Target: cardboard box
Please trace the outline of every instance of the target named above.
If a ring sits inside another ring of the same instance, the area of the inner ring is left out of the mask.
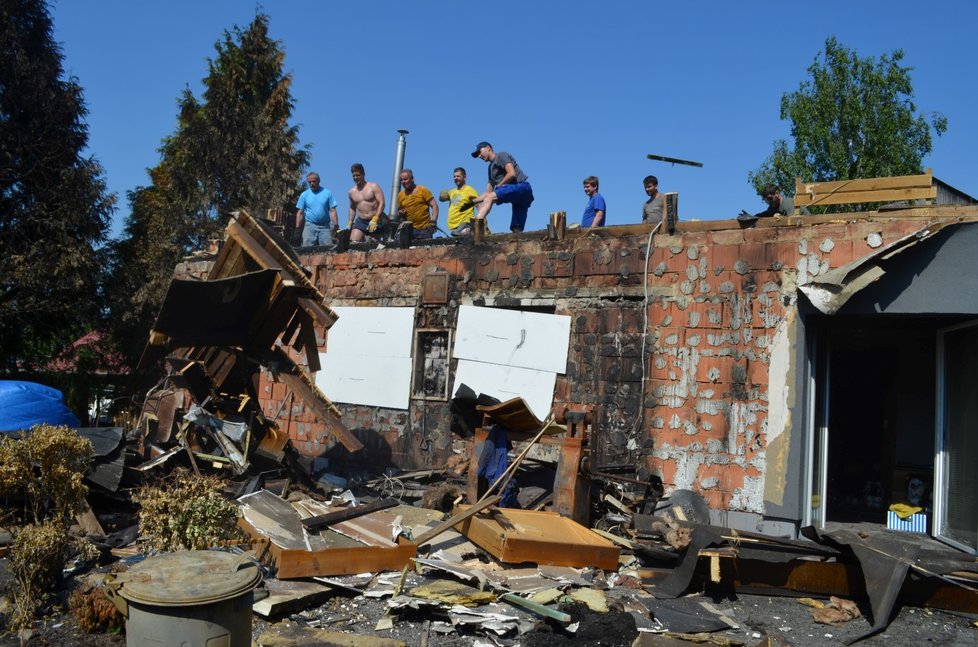
[[[907,532],[928,533],[928,520],[926,512],[917,513],[906,519],[901,519],[894,511],[887,511],[887,522],[886,527],[893,530]]]

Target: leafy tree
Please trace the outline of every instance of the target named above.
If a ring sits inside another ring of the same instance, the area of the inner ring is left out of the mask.
[[[208,239],[217,235],[231,211],[243,207],[260,216],[268,208],[290,205],[309,157],[308,148],[299,146],[298,127],[289,124],[294,104],[291,93],[292,76],[283,72],[284,52],[279,42],[268,37],[269,16],[259,13],[244,31],[236,26],[215,43],[216,57],[209,62],[201,99],[186,88],[178,100],[178,123],[175,132],[161,142],[161,162],[149,172],[151,185],[137,188],[129,194],[131,209],[122,238],[113,245],[112,271],[114,291],[111,299],[116,338],[131,360],[137,359],[176,265],[187,253],[204,248]]]
[[[51,16],[44,0],[0,0],[0,38],[4,52],[0,60],[0,265],[0,372],[38,368],[99,321],[100,281],[104,264],[103,248],[115,199],[108,194],[99,162],[83,155],[88,136],[82,90],[75,78],[64,78],[61,48],[54,42]]]
[[[922,172],[922,160],[932,149],[931,128],[939,136],[947,129],[947,119],[937,112],[927,116],[917,113],[910,73],[913,68],[900,65],[905,53],[901,49],[879,58],[861,58],[829,36],[824,47],[808,70],[811,79],[802,82],[798,90],[782,95],[780,117],[791,121],[792,148],[785,140],[776,140],[772,155],[747,176],[759,193],[764,185],[773,184],[789,195],[794,193],[794,177],[800,177],[806,181],[829,181],[914,174]]]

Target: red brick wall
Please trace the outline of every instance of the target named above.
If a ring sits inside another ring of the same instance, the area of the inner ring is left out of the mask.
[[[685,224],[696,231],[654,235],[648,266],[647,305],[643,277],[648,229],[616,226],[597,233],[573,232],[565,242],[543,241],[540,234],[492,238],[482,246],[440,244],[403,250],[388,249],[304,256],[316,283],[332,305],[417,306],[416,327],[453,329],[459,303],[503,305],[550,304],[556,313],[572,316],[567,373],[557,379],[555,403],[593,403],[599,407],[593,438],[594,465],[627,463],[659,473],[667,487],[694,488],[715,508],[762,512],[767,430],[769,359],[776,333],[798,301],[797,285],[879,249],[877,234],[885,246],[927,223],[919,218],[842,221],[820,215],[802,223],[741,229],[733,222]],[[366,444],[374,466],[385,462],[403,468],[441,467],[451,453],[454,439],[446,403],[412,401],[408,412],[339,404],[346,423]],[[291,416],[290,433],[301,453],[318,456],[335,448],[318,423],[298,404],[282,407],[283,388],[262,375],[263,409],[284,426]],[[439,307],[420,306],[423,275],[436,267],[450,274],[449,303]],[[643,388],[643,322],[647,318]]]

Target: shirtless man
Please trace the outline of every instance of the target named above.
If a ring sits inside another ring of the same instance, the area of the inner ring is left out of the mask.
[[[367,233],[374,234],[381,225],[385,224],[386,218],[384,214],[385,202],[384,193],[377,183],[366,181],[364,168],[362,164],[356,163],[351,166],[351,171],[355,186],[348,191],[349,204],[349,226],[351,230],[350,241],[355,242],[363,241]]]

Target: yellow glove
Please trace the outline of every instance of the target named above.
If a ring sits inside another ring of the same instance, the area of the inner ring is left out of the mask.
[[[352,217],[350,217],[348,221],[348,229],[352,229],[353,222],[354,218]]]
[[[370,221],[368,228],[368,232],[373,234],[376,230],[379,222],[379,216],[374,216]]]
[[[449,195],[449,191],[445,190],[442,190],[439,195],[439,200],[443,202],[445,202],[449,201],[450,197]]]

